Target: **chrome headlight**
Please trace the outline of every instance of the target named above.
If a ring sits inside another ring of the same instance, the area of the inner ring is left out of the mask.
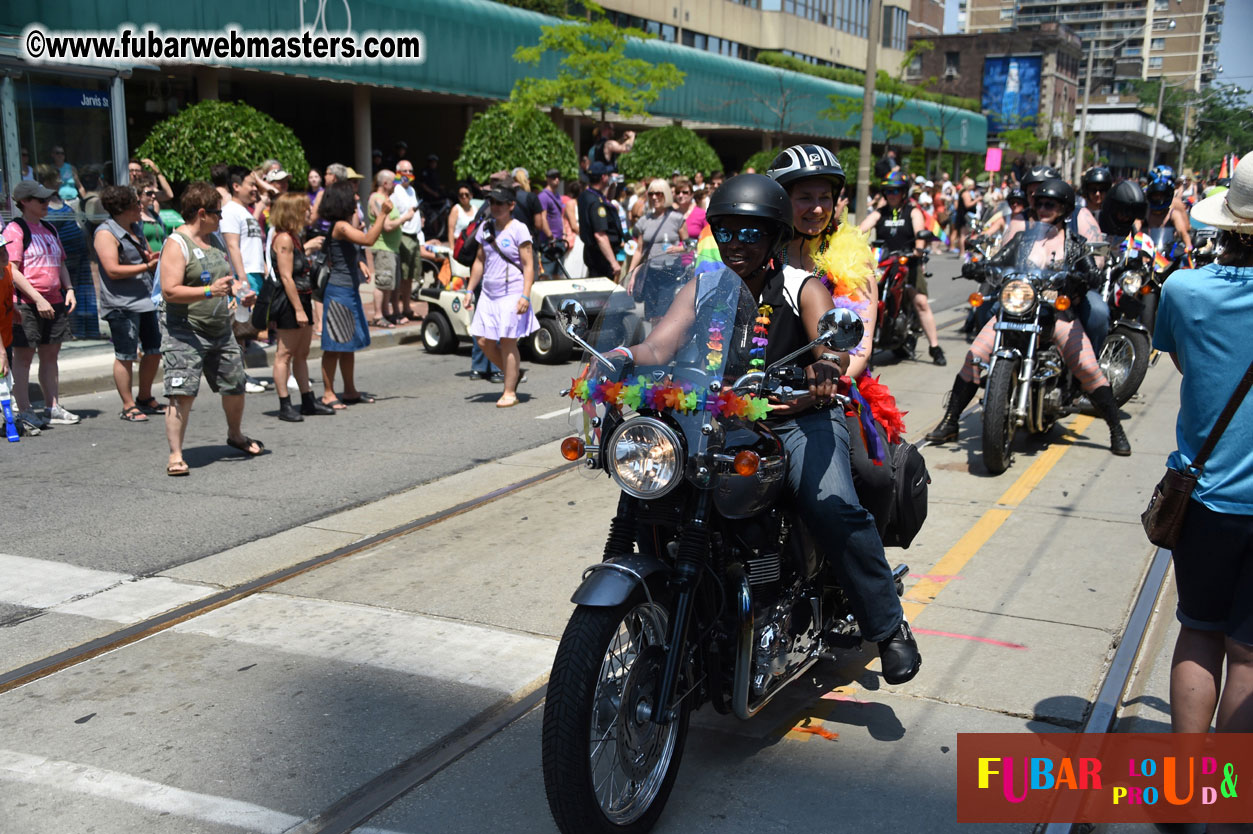
[[[1036,294],[1034,289],[1029,282],[1019,279],[1008,281],[1002,291],[1000,300],[1003,310],[1012,315],[1023,315],[1030,311],[1035,303]]]
[[[679,484],[683,475],[683,453],[680,438],[666,423],[652,417],[640,417],[625,422],[614,434],[609,443],[609,470],[613,479],[624,492],[636,498],[654,499],[665,495]]]
[[[1120,286],[1123,292],[1127,294],[1134,295],[1138,293],[1144,282],[1144,277],[1141,273],[1134,271],[1125,271],[1120,279]]]

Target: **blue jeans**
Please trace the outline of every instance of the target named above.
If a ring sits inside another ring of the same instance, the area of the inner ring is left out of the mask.
[[[1098,290],[1089,290],[1081,301],[1078,307],[1078,314],[1085,330],[1092,344],[1095,354],[1099,357],[1103,343],[1108,335],[1110,328],[1110,309]]]
[[[874,519],[860,504],[852,481],[848,429],[843,415],[837,411],[817,411],[786,421],[774,427],[788,453],[788,480],[800,513],[835,578],[846,593],[865,640],[876,642],[886,639],[899,627],[904,615]]]

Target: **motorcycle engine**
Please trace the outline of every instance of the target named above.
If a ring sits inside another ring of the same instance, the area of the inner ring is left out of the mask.
[[[821,607],[817,597],[804,594],[798,583],[786,591],[772,604],[757,612],[753,658],[752,689],[755,697],[759,697],[767,691],[775,680],[784,676],[811,656],[818,642]]]

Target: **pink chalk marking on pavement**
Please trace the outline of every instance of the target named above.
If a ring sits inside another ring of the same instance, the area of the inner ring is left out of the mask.
[[[954,580],[959,580],[964,577],[958,575],[920,574],[910,573],[907,575],[911,578],[919,580],[927,580],[940,583],[945,583]]]
[[[1019,650],[1028,650],[1027,646],[1019,644],[987,638],[969,635],[912,627],[913,633],[934,636],[942,636],[985,643],[1001,647]]]

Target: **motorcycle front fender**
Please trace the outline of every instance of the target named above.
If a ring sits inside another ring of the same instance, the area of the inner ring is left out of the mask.
[[[638,554],[628,554],[623,556],[614,557],[589,567],[585,572],[583,581],[570,599],[574,604],[595,607],[612,607],[624,603],[639,585],[644,584],[651,575],[661,572],[670,573],[673,569],[655,557]]]
[[[1147,336],[1149,331],[1146,326],[1138,321],[1125,318],[1122,318],[1112,327],[1111,332],[1115,332],[1120,329],[1124,329],[1136,331],[1143,333]]]

